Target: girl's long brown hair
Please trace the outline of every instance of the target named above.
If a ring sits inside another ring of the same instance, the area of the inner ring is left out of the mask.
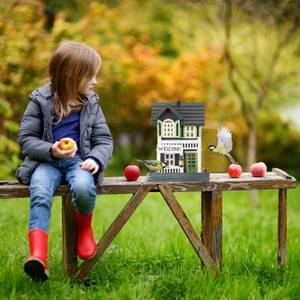
[[[55,124],[59,123],[63,117],[67,115],[72,111],[72,107],[67,103],[71,100],[77,104],[79,108],[85,105],[86,101],[83,96],[92,79],[97,73],[101,65],[101,56],[93,49],[84,44],[73,41],[65,41],[60,43],[51,58],[49,66],[49,72],[51,83],[51,87],[54,97],[54,113],[59,119]]]

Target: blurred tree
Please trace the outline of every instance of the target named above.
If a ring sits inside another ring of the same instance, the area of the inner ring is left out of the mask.
[[[73,39],[75,38],[95,47],[101,54],[104,62],[101,71],[99,93],[103,98],[103,106],[108,120],[116,139],[123,133],[131,132],[133,137],[139,134],[145,137],[155,147],[155,131],[151,126],[150,118],[151,114],[151,103],[156,100],[174,101],[178,99],[196,101],[209,99],[216,96],[211,92],[220,87],[219,77],[224,73],[224,65],[220,60],[222,52],[217,47],[205,46],[200,47],[192,53],[186,49],[182,49],[172,46],[175,37],[172,26],[163,27],[165,31],[172,31],[173,38],[163,42],[164,48],[161,45],[163,38],[151,38],[151,31],[152,19],[158,9],[151,6],[149,14],[137,14],[141,20],[132,21],[132,12],[136,14],[136,10],[147,11],[144,6],[138,7],[131,1],[125,2],[116,9],[112,9],[102,4],[92,3],[84,18],[76,23],[70,23],[62,15],[58,15],[52,33],[53,39],[58,41],[65,38]],[[144,143],[135,144],[136,138],[132,138],[133,154],[137,151],[147,157],[152,149]],[[172,55],[166,49],[175,49]],[[173,17],[167,21],[173,23]],[[137,22],[144,25],[136,26]],[[176,51],[179,55],[174,56]]]
[[[283,169],[293,176],[300,178],[300,132],[293,128],[291,126],[287,121],[283,121],[278,114],[270,114],[264,111],[258,118],[257,140],[258,158],[261,161],[265,161],[268,166],[275,166]]]
[[[14,171],[18,165],[19,161],[18,155],[19,149],[16,139],[18,128],[18,123],[26,105],[26,95],[37,86],[40,85],[43,79],[45,63],[45,56],[47,56],[47,51],[44,46],[47,42],[47,37],[44,32],[43,6],[41,1],[35,1],[16,1],[0,2],[0,55],[1,59],[0,70],[0,162],[1,166],[0,177],[14,176]]]
[[[257,125],[256,121],[260,111],[268,109],[274,104],[272,97],[272,93],[280,93],[279,89],[284,79],[294,74],[299,71],[292,65],[292,71],[285,61],[285,69],[278,67],[284,56],[284,51],[290,53],[288,47],[299,32],[300,26],[300,5],[298,1],[279,1],[275,0],[269,1],[241,0],[227,0],[220,1],[221,13],[224,23],[225,38],[224,42],[225,54],[225,58],[228,63],[228,77],[232,88],[236,95],[240,105],[242,115],[248,127],[248,147],[247,164],[249,168],[252,163],[256,161]],[[235,44],[233,35],[238,33],[243,27],[248,27],[250,41],[244,41],[244,43],[251,42],[251,50],[246,46],[242,50],[240,44]],[[257,197],[255,192],[252,197],[255,206],[257,203]],[[270,47],[259,47],[267,42],[272,43]],[[239,59],[241,55],[246,56],[244,59]],[[265,40],[260,42],[259,38],[263,38]],[[260,36],[263,32],[267,36]],[[236,31],[237,24],[240,28]]]
[[[219,48],[208,45],[190,47],[193,43],[187,43],[186,33],[190,30],[187,14],[183,19],[185,23],[177,23],[179,9],[169,10],[167,6],[158,1],[138,3],[139,1],[122,1],[113,5],[94,1],[83,2],[75,0],[62,2],[54,0],[25,0],[23,1],[11,1],[5,4],[1,2],[0,25],[0,57],[5,58],[0,66],[0,124],[1,136],[16,145],[16,136],[19,122],[27,104],[27,95],[33,90],[47,82],[47,66],[52,52],[63,39],[70,39],[85,42],[98,50],[103,58],[103,65],[100,72],[100,82],[97,92],[101,96],[102,105],[113,133],[116,145],[120,150],[115,156],[116,163],[128,163],[129,159],[137,156],[144,158],[154,155],[156,132],[150,122],[152,102],[156,100],[174,101],[178,99],[196,101],[216,98],[215,90],[220,90],[221,83],[219,79],[224,72],[224,64],[220,59],[222,52]],[[129,136],[130,144],[118,143],[124,134]],[[6,169],[12,177],[15,167],[4,161],[3,165],[10,166]],[[6,148],[0,148],[1,159],[8,160]],[[78,7],[80,16],[72,12],[72,6]],[[1,177],[8,177],[5,172]]]
[[[5,154],[10,153],[17,157],[18,148],[14,148],[18,124],[27,104],[26,97],[31,91],[46,82],[48,61],[57,44],[65,39],[72,39],[87,43],[98,50],[103,58],[103,65],[100,71],[98,93],[101,97],[102,106],[113,133],[117,151],[113,159],[113,165],[125,165],[134,157],[146,158],[155,156],[155,146],[156,132],[150,122],[151,108],[153,101],[204,101],[206,105],[206,129],[205,138],[215,143],[215,135],[210,130],[218,126],[219,122],[226,123],[239,137],[249,132],[244,115],[239,113],[239,106],[232,99],[232,95],[223,80],[229,55],[224,55],[224,47],[221,38],[211,39],[213,23],[210,18],[211,10],[203,10],[200,19],[198,11],[186,8],[178,1],[143,1],[135,0],[113,1],[91,1],[26,0],[18,1],[0,2],[0,55],[3,59],[0,68],[0,134],[3,140],[0,150],[1,164],[5,165],[6,174],[12,174],[17,160],[12,160]],[[262,16],[256,20],[257,28],[254,35],[257,39],[256,68],[252,63],[255,59],[250,55],[253,47],[252,34],[254,29],[248,24],[248,7],[233,5],[234,17],[231,24],[239,23],[239,27],[232,29],[230,52],[234,60],[234,78],[246,96],[248,111],[254,106],[255,92],[248,87],[241,73],[249,77],[258,88],[270,62],[272,50],[269,46],[273,46],[277,32],[277,26],[266,26],[267,22]],[[286,79],[291,84],[296,65],[294,58],[294,41],[281,51],[266,94],[267,102],[263,102],[261,109],[270,111],[271,107],[279,105],[282,95],[292,96],[286,93]],[[236,139],[241,146],[234,149],[239,161],[243,158],[245,152],[240,139]],[[212,157],[204,154],[206,168],[210,169]],[[211,8],[216,9],[215,2],[205,1]],[[223,171],[215,164],[211,171]],[[287,24],[283,20],[281,25],[286,29]]]
[[[65,1],[55,0],[41,0],[44,4],[44,10],[43,10],[45,17],[45,27],[47,31],[51,31],[54,25],[57,14],[62,13],[60,12],[65,12],[68,20],[69,21],[77,22],[86,12],[88,5],[91,1],[89,0],[82,1],[80,0],[69,0]]]

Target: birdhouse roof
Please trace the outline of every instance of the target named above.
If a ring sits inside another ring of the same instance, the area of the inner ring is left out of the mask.
[[[182,125],[191,125],[204,126],[205,117],[204,114],[204,103],[200,102],[182,102],[179,101],[175,102],[157,102],[153,103],[152,110],[152,114],[151,119],[153,124],[155,125],[158,118],[167,110],[169,110],[175,114],[178,119],[182,120]]]

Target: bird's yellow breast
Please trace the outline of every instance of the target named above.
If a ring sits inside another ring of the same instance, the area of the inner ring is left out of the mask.
[[[217,146],[214,150],[213,148],[213,152],[214,152],[225,155],[227,154],[227,152],[224,146],[222,145],[217,145]]]

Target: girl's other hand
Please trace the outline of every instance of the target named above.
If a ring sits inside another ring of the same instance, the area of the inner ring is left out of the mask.
[[[57,158],[71,158],[75,156],[78,148],[76,142],[74,147],[70,150],[62,150],[59,145],[59,143],[61,142],[57,141],[52,145],[51,152],[52,150],[52,156],[56,157]]]
[[[83,169],[90,171],[92,175],[94,175],[98,172],[99,168],[99,166],[97,162],[94,160],[89,158],[87,159],[80,164],[80,167]]]

